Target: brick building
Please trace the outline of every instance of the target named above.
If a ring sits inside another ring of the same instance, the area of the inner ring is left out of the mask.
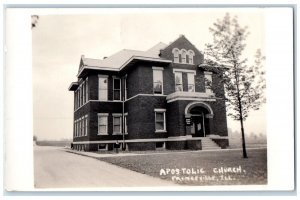
[[[74,92],[74,129],[72,148],[79,150],[91,151],[102,150],[111,150],[115,147],[132,150],[154,150],[159,148],[174,149],[190,149],[223,148],[228,147],[228,138],[225,103],[224,98],[224,87],[220,83],[219,75],[211,68],[206,67],[203,63],[203,54],[182,34],[180,37],[168,45],[159,43],[147,51],[122,50],[111,56],[101,60],[81,57],[80,64],[77,76],[78,80],[71,83],[69,90]]]

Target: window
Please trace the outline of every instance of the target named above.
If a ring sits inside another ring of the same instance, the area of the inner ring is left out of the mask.
[[[121,133],[122,121],[122,115],[120,114],[113,114],[113,134],[119,134]]]
[[[80,137],[81,135],[81,125],[82,127],[81,123],[81,119],[78,120],[79,122],[78,121],[79,125],[79,131],[77,136]]]
[[[74,102],[74,107],[76,111],[77,107],[77,91],[75,91],[74,96],[75,96],[74,99],[75,99]]]
[[[77,125],[77,121],[75,119],[74,124],[74,137],[76,137]]]
[[[205,89],[206,93],[212,93],[212,72],[204,72],[205,78]]]
[[[104,113],[98,113],[98,135],[105,135],[109,134],[107,132],[107,122],[108,114]]]
[[[79,95],[79,88],[77,91],[77,108],[81,107],[79,105],[80,102],[78,101],[80,100]]]
[[[185,49],[182,49],[181,52],[181,63],[184,63],[185,65],[186,61],[187,53]]]
[[[156,142],[156,149],[165,149],[165,142]]]
[[[175,72],[175,90],[176,92],[181,91],[183,91],[182,77],[182,73],[180,72]]]
[[[127,89],[128,91],[127,84],[127,77],[125,77],[124,81],[125,95],[124,94],[125,101],[127,98]]]
[[[128,134],[128,132],[127,125],[128,127],[127,122],[127,118],[128,114],[126,113],[124,116],[124,130],[125,134]]]
[[[82,117],[81,120],[82,125],[81,136],[84,136],[85,132],[84,133],[85,130],[84,117]]]
[[[98,144],[98,150],[107,150],[107,144]]]
[[[108,87],[107,88],[108,80],[107,76],[103,77],[105,76],[99,76],[99,100],[106,101],[107,101]]]
[[[85,87],[86,96],[85,94],[86,100],[85,99],[86,103],[89,99],[88,90],[88,77],[86,80],[86,85],[85,83],[86,89]]]
[[[179,63],[179,56],[180,52],[179,49],[175,48],[172,50],[172,51],[174,58],[174,63]]]
[[[156,94],[163,94],[163,67],[162,69],[160,68],[154,68],[153,66],[153,93]]]
[[[114,78],[113,81],[113,96],[114,98],[112,99],[117,100],[121,100],[121,79],[117,78]]]
[[[195,82],[194,78],[195,74],[193,73],[187,73],[188,83],[188,91],[191,92],[195,92]]]
[[[85,121],[84,117],[81,118],[82,128],[81,126],[82,129],[81,136],[85,136]]]
[[[81,86],[79,86],[79,108],[81,105]]]
[[[80,89],[80,95],[81,93],[80,98],[80,106],[84,105],[83,104],[83,88],[81,84]]]
[[[79,124],[77,119],[76,121],[76,128],[75,135],[77,138],[79,130]]]
[[[88,134],[88,115],[86,115],[85,118],[85,136],[89,135]]]
[[[155,128],[156,132],[166,131],[165,115],[165,111],[167,110],[163,109],[155,109]]]
[[[82,104],[85,104],[85,99],[86,101],[85,94],[86,96],[85,87],[85,82],[83,82],[82,86],[83,100]]]
[[[194,64],[193,58],[195,54],[194,53],[192,50],[189,50],[188,53],[188,63],[190,64]]]

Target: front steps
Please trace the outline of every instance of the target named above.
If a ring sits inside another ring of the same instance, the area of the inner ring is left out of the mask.
[[[213,140],[207,137],[205,137],[201,139],[202,146],[202,150],[217,150],[221,149],[221,147],[217,145],[214,141],[211,141]]]

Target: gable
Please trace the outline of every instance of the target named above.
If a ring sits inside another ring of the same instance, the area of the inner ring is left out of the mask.
[[[180,37],[166,47],[160,51],[160,55],[161,57],[166,59],[171,60],[176,63],[176,57],[174,61],[174,54],[176,54],[176,51],[179,51],[179,63],[182,63],[182,60],[181,55],[183,54],[187,54],[191,53],[193,56],[193,64],[195,65],[199,65],[203,63],[204,56],[203,55],[184,35],[181,35]],[[188,61],[187,59],[190,57],[186,57],[186,64]]]

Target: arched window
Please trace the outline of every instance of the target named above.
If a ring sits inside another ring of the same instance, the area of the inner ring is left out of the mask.
[[[185,49],[181,49],[181,63],[186,63],[186,59],[187,53]]]
[[[188,52],[188,63],[190,64],[194,64],[193,58],[195,54],[194,51],[190,50]]]
[[[179,49],[175,48],[172,50],[172,52],[174,57],[174,61],[175,63],[179,63],[179,56],[180,52]]]

